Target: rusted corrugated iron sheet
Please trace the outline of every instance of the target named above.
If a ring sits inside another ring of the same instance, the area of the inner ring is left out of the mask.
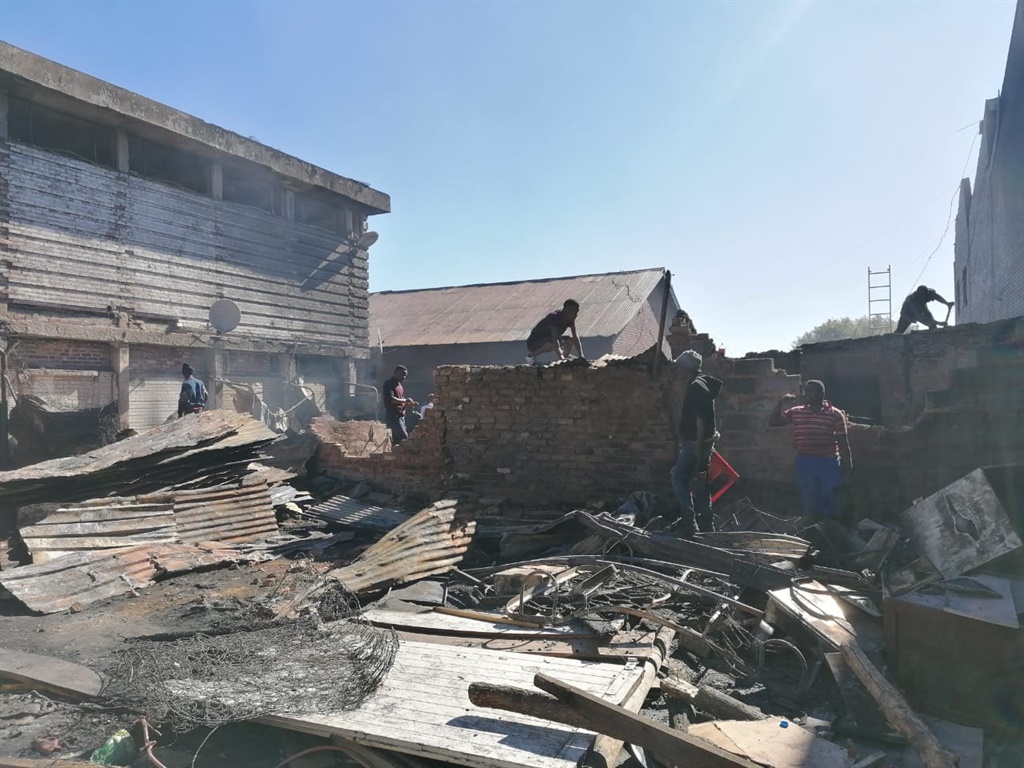
[[[72,504],[34,505],[20,509],[21,519],[29,518],[33,523],[19,527],[19,533],[35,563],[40,564],[72,551],[123,548],[145,544],[177,542],[177,528],[174,516],[174,497],[168,493],[137,497],[96,499]]]
[[[0,509],[7,511],[29,503],[81,501],[113,494],[124,496],[157,491],[199,476],[212,467],[215,472],[242,475],[260,447],[276,439],[278,435],[249,415],[223,411],[209,411],[198,415],[173,421],[144,433],[81,455],[47,461],[17,470],[0,473]]]
[[[442,509],[430,508],[421,511],[369,548],[352,565],[330,571],[328,575],[341,581],[355,594],[385,589],[392,586],[447,572],[460,563],[476,532],[476,523],[453,505]]]
[[[582,304],[576,328],[582,337],[613,337],[623,330],[646,304],[664,276],[664,268],[517,282],[377,293],[370,296],[370,337],[376,341],[379,335],[386,347],[524,341],[536,323],[548,313],[559,308],[566,299],[573,298]]]
[[[343,526],[376,530],[390,530],[409,520],[411,516],[397,510],[363,502],[339,494],[315,506],[304,511],[305,515]]]
[[[172,543],[154,545],[146,544],[124,549],[69,554],[42,565],[29,565],[3,571],[0,575],[0,583],[31,610],[43,613],[54,613],[147,587],[159,576],[188,571],[227,562],[254,562],[271,558],[267,554],[259,552],[241,552],[231,545],[211,543],[205,544]]]
[[[175,491],[174,496],[174,515],[179,539],[184,542],[199,542],[214,541],[239,543],[253,541],[277,530],[277,520],[271,500],[271,493],[265,482],[250,486],[221,487],[191,491]]]

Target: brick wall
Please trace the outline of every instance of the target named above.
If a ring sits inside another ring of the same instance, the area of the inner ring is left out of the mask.
[[[111,347],[107,344],[77,341],[30,339],[21,339],[11,357],[11,366],[25,368],[108,372],[112,370],[111,359]]]
[[[1024,337],[1024,318],[985,325],[969,325],[932,331],[912,332],[903,336],[893,334],[808,345],[801,349],[799,370],[804,380],[817,379],[824,381],[829,399],[852,415],[889,427],[912,425],[925,409],[928,391],[948,389],[956,369],[974,367],[984,363],[993,356],[1002,356]]]
[[[672,498],[668,474],[675,455],[667,414],[677,419],[681,388],[671,365],[654,382],[644,367],[629,363],[595,367],[564,365],[549,368],[444,366],[436,371],[437,407],[422,427],[392,453],[366,458],[344,457],[341,450],[325,444],[320,451],[321,468],[333,468],[352,478],[370,479],[398,491],[466,490],[550,506],[614,499],[635,490],[648,490]],[[867,366],[876,371],[902,366],[904,380],[929,385],[920,397],[921,414],[909,425],[881,426],[851,425],[850,441],[856,467],[850,479],[850,503],[855,516],[888,520],[917,498],[934,492],[978,466],[1024,461],[1024,326],[1004,323],[984,327],[846,342],[827,352],[839,370]],[[722,454],[742,475],[732,497],[747,496],[767,511],[791,515],[799,511],[791,428],[767,426],[769,416],[781,394],[798,394],[801,377],[775,369],[770,359],[708,358],[705,371],[725,381],[718,402]],[[904,397],[906,390],[894,386],[891,398]]]
[[[432,494],[445,486],[449,473],[445,452],[445,422],[436,407],[421,420],[408,439],[392,450],[363,457],[349,455],[350,449],[343,443],[321,442],[315,458],[317,471],[338,473],[348,480],[368,480],[399,494],[407,493]]]
[[[129,357],[132,378],[146,375],[180,379],[182,363],[188,362],[196,369],[197,375],[201,378],[209,376],[208,363],[208,351],[204,349],[181,349],[173,347],[136,345],[130,348]]]

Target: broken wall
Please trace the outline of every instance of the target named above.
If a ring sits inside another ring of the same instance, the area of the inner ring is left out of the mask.
[[[656,382],[637,362],[621,361],[607,365],[565,364],[548,367],[442,367],[436,371],[437,420],[388,454],[364,459],[335,456],[327,444],[321,450],[322,467],[337,469],[352,478],[368,478],[399,491],[466,490],[533,503],[576,504],[621,496],[639,488],[670,496],[669,472],[675,453],[668,418],[677,419],[681,390],[673,367],[668,365]],[[902,381],[924,387],[922,410],[911,426],[852,425],[850,437],[855,466],[848,488],[852,512],[856,517],[891,518],[920,497],[933,493],[978,466],[1024,462],[1024,331],[1018,323],[931,332],[913,340],[888,337],[827,345],[836,371],[846,370],[840,347],[850,347],[849,366],[863,365],[879,372],[904,365]],[[706,371],[725,381],[718,403],[722,454],[742,476],[731,496],[747,496],[764,509],[789,516],[801,509],[794,482],[795,458],[790,427],[768,427],[769,416],[781,394],[798,394],[801,378],[775,369],[770,359],[707,358]],[[890,388],[884,401],[891,410],[904,401],[906,388]],[[803,380],[822,376],[804,372]]]
[[[804,380],[819,379],[825,383],[828,399],[855,418],[870,423],[893,427],[911,425],[926,408],[928,392],[948,389],[956,369],[976,367],[1005,359],[1024,336],[1024,317],[1013,320],[985,325],[974,324],[930,332],[913,332],[902,336],[894,334],[807,345],[800,349],[800,372]]]

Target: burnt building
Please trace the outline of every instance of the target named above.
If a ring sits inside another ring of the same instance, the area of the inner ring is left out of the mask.
[[[116,403],[118,426],[140,430],[162,423],[175,412],[182,361],[189,360],[208,382],[214,406],[244,408],[256,395],[272,409],[289,406],[288,388],[300,380],[319,403],[354,392],[357,363],[369,357],[367,248],[375,238],[368,230],[368,216],[389,212],[390,198],[384,193],[149,99],[4,43],[0,43],[0,350],[5,350],[10,399],[38,397],[54,410],[78,410]],[[210,313],[215,304],[224,310],[219,320]]]

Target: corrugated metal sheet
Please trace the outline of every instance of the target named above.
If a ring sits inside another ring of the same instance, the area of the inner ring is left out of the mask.
[[[353,564],[331,571],[328,575],[343,582],[353,593],[361,594],[447,572],[460,563],[476,532],[476,522],[453,506],[442,508],[427,508],[418,513],[370,547]]]
[[[376,530],[390,530],[407,521],[411,516],[397,510],[366,503],[339,494],[311,508],[304,511],[305,515],[343,526]]]
[[[271,501],[271,493],[265,482],[250,486],[238,486],[174,492],[174,517],[180,541],[187,542],[229,541],[236,543],[253,541],[277,530],[276,516]]]
[[[147,543],[178,542],[174,516],[173,495],[155,495],[138,497],[96,499],[78,503],[62,505],[40,505],[42,509],[30,507],[20,509],[19,516],[27,515],[36,520],[31,524],[19,527],[19,533],[35,563],[40,564],[72,551],[121,548]],[[57,507],[46,513],[47,508]]]
[[[6,258],[11,262],[6,274],[10,301],[106,313],[108,305],[126,307],[139,314],[206,324],[209,306],[224,295],[236,301],[242,310],[242,323],[234,334],[283,341],[366,346],[367,268],[365,253],[349,254],[339,234],[273,217],[257,209],[221,201],[11,141],[0,144],[0,186],[6,183]]]
[[[645,305],[664,275],[664,269],[644,270],[508,283],[502,283],[408,291],[375,293],[370,296],[370,338],[376,344],[379,334],[386,347],[524,341],[536,323],[548,313],[559,308],[566,299],[573,298],[582,304],[576,328],[582,337],[612,337],[619,333]]]
[[[192,570],[226,562],[252,562],[272,558],[264,552],[242,552],[229,544],[208,544],[166,543],[162,544],[146,544],[120,550],[102,550],[70,554],[41,565],[28,565],[4,571],[0,576],[0,583],[33,611],[52,613],[68,609],[75,605],[83,606],[115,595],[124,594],[149,586],[157,576]]]

